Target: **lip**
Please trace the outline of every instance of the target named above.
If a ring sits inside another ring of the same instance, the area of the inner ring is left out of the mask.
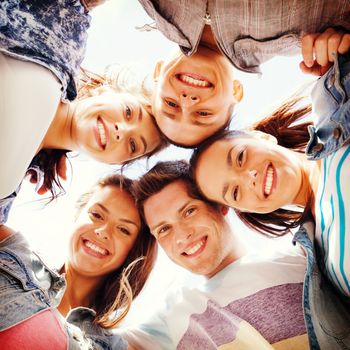
[[[263,198],[265,198],[265,199],[272,195],[276,188],[277,182],[277,173],[275,168],[271,162],[269,162],[265,167],[264,171],[263,172],[262,191]],[[265,188],[267,177],[267,170],[270,168],[268,167],[272,167],[273,171],[273,176],[272,180],[271,191],[269,195],[266,195],[264,190]]]
[[[205,236],[191,243],[186,247],[181,254],[181,256],[188,258],[195,258],[199,256],[204,250],[206,246],[208,238],[208,236]],[[202,246],[194,253],[189,255],[184,251],[187,251],[194,247],[201,242],[203,242]]]
[[[96,141],[100,149],[104,150],[106,149],[109,142],[109,133],[104,120],[103,119],[99,114],[96,120],[96,124],[93,130]],[[98,127],[98,123],[101,123],[102,127],[103,126],[106,138],[106,144],[104,145],[102,144]]]
[[[100,244],[90,239],[82,238],[81,241],[83,249],[87,254],[94,257],[99,259],[103,259],[109,256],[111,253],[108,249],[104,247]],[[87,242],[93,243],[95,245],[103,249],[107,250],[107,255],[104,255],[93,250],[86,245]]]
[[[185,72],[182,72],[175,74],[175,77],[180,84],[191,87],[195,88],[204,89],[210,89],[214,87],[214,85],[210,80],[203,76],[202,75]],[[194,79],[203,81],[204,82],[207,84],[210,84],[207,86],[201,86],[197,84],[193,84],[187,81],[185,81],[182,79],[182,75],[183,76]]]

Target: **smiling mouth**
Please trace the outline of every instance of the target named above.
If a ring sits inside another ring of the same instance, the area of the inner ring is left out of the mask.
[[[97,125],[98,139],[98,143],[103,150],[105,150],[107,143],[107,139],[105,126],[101,118],[99,116],[97,119]]]
[[[204,250],[206,242],[207,242],[207,236],[206,236],[201,239],[201,240],[184,251],[184,252],[180,254],[187,257],[193,257],[198,255]]]
[[[95,256],[101,256],[103,257],[109,255],[110,253],[108,250],[101,247],[100,247],[91,241],[84,239],[83,242],[84,247]]]
[[[271,163],[270,163],[266,171],[265,179],[264,184],[264,188],[263,190],[265,198],[267,198],[272,192],[273,187],[274,183],[275,171]]]
[[[175,77],[182,83],[192,87],[201,88],[207,88],[214,87],[212,83],[206,79],[204,77],[192,74],[184,73],[179,73],[181,74],[176,74]]]

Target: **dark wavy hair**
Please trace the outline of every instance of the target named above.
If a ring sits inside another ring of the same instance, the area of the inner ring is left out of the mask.
[[[119,324],[126,316],[130,308],[132,301],[141,291],[144,286],[155,263],[157,255],[157,244],[155,238],[150,232],[148,227],[142,219],[141,222],[141,228],[136,240],[125,261],[117,270],[113,271],[106,276],[93,295],[90,295],[90,305],[87,306],[97,311],[94,322],[104,328],[112,328]],[[81,195],[76,204],[77,214],[81,211],[95,192],[102,188],[109,187],[116,187],[121,189],[134,197],[131,191],[133,181],[124,176],[117,174],[111,174],[100,179],[96,185],[92,187],[90,191]]]
[[[251,130],[258,130],[272,135],[276,138],[279,145],[293,150],[297,152],[303,153],[309,139],[308,126],[313,124],[309,121],[303,121],[303,119],[309,116],[311,111],[311,105],[306,105],[298,107],[299,103],[305,98],[302,97],[295,97],[287,101],[267,117],[261,120],[252,126]],[[310,193],[309,200],[303,212],[280,208],[268,214],[242,212],[234,208],[237,215],[247,226],[264,235],[271,237],[276,237],[284,235],[300,225],[311,212],[311,208],[312,194]],[[208,139],[195,150],[192,155],[190,161],[192,175],[195,179],[195,175],[199,160],[204,151],[216,142],[223,140],[229,140],[238,137],[252,137],[247,131],[241,130],[227,130]]]
[[[124,74],[124,70],[122,66],[117,69],[113,68],[118,66],[108,66],[105,75],[99,75],[82,68],[77,79],[78,93],[77,99],[80,100],[99,94],[98,89],[105,88],[109,88],[119,92],[125,92],[136,96],[143,106],[152,117],[154,121],[154,124],[158,131],[160,136],[160,144],[153,150],[141,157],[149,158],[168,146],[169,142],[164,136],[156,123],[152,113],[151,105],[152,91],[145,86],[144,81],[138,84],[128,84],[128,74]],[[71,151],[58,149],[43,149],[34,157],[33,161],[44,174],[44,179],[43,183],[46,189],[51,192],[51,201],[58,196],[65,193],[63,186],[58,175],[58,170],[61,162],[67,160],[67,154]],[[36,178],[36,173],[30,170],[26,172],[34,181]],[[124,162],[122,168],[136,160],[135,158]],[[125,72],[129,72],[125,67]]]

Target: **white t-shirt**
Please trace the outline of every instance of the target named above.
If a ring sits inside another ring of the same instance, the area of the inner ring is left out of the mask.
[[[302,302],[302,293],[305,268],[305,257],[301,255],[284,256],[280,254],[272,258],[252,256],[244,257],[229,265],[209,280],[204,280],[202,284],[192,288],[185,287],[167,297],[166,303],[147,320],[136,328],[130,328],[124,329],[122,334],[135,348],[152,350],[163,349],[177,349],[181,350],[198,349],[204,350],[215,349],[271,349],[270,343],[277,349],[308,349],[308,343],[303,315]]]
[[[321,163],[321,171],[319,184],[315,204],[316,226],[316,241],[320,247],[323,254],[323,259],[326,273],[337,289],[346,296],[350,297],[350,192],[350,146],[341,148],[336,152],[323,159]]]

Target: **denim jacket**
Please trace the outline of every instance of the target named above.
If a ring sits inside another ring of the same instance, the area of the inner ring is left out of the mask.
[[[350,349],[350,300],[339,293],[321,271],[319,264],[322,260],[317,245],[314,244],[314,237],[315,227],[314,222],[311,220],[304,223],[295,235],[293,241],[299,243],[305,250],[307,257],[307,265],[304,283],[303,301],[304,305],[304,316],[310,343],[310,348],[314,350],[321,349],[327,350]]]
[[[56,272],[47,267],[37,254],[33,253],[30,249],[26,240],[21,234],[17,233],[0,242],[0,332],[9,328],[45,310],[57,307],[62,297],[66,283],[64,278]],[[67,322],[63,321],[63,325],[68,337],[69,350],[88,349],[106,350],[117,349],[127,349],[127,342],[119,336],[92,324],[95,314],[93,310],[81,307],[71,311],[67,317]],[[57,318],[62,321],[63,317]]]
[[[350,53],[337,58],[332,68],[318,80],[311,93],[313,113],[316,121],[314,126],[309,126],[310,140],[306,149],[306,154],[310,160],[318,160],[334,152],[350,141],[350,134]]]
[[[50,0],[42,1],[34,0],[30,1],[18,0],[1,0],[0,5],[0,51],[15,58],[36,63],[51,70],[61,83],[63,88],[63,99],[73,100],[77,95],[77,91],[74,79],[78,72],[85,53],[87,37],[87,30],[90,25],[90,16],[80,0]]]
[[[304,285],[304,314],[310,341],[311,349],[350,349],[350,299],[339,294],[332,284],[322,272],[321,262],[323,261],[320,250],[314,242],[315,228],[313,221],[309,221],[304,224],[295,235],[294,240],[302,245],[307,253],[307,268]],[[312,92],[313,113],[316,120],[315,126],[309,126],[310,139],[306,151],[309,160],[318,160],[334,152],[349,142],[350,134],[350,53],[336,59],[333,67],[323,76],[317,82]]]

